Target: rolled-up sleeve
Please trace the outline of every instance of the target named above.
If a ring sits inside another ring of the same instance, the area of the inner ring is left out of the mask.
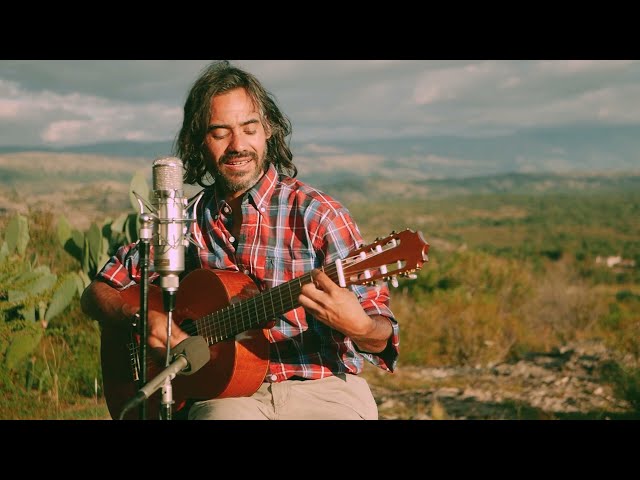
[[[132,243],[120,247],[117,251],[97,274],[96,279],[104,282],[116,289],[121,291],[135,284],[139,284],[141,280],[140,256],[139,252],[138,243]],[[159,274],[151,271],[151,266],[149,274],[149,281],[152,282]]]
[[[390,294],[387,282],[380,282],[375,286],[354,285],[350,287],[357,296],[365,312],[370,316],[380,315],[389,319],[392,326],[392,334],[388,341],[387,347],[381,352],[375,354],[360,351],[354,343],[347,339],[353,348],[357,352],[372,364],[385,370],[393,372],[396,367],[399,354],[399,326],[390,308]],[[354,250],[358,248],[364,243],[358,227],[346,208],[343,207],[335,211],[335,215],[326,215],[321,227],[324,231],[321,236],[325,239],[322,249],[324,253],[326,264],[332,263],[339,259],[344,259]]]

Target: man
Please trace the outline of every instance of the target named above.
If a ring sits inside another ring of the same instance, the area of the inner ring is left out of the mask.
[[[183,124],[177,140],[177,154],[184,162],[186,183],[204,186],[205,192],[197,207],[190,234],[203,242],[204,249],[190,245],[185,256],[185,274],[196,269],[221,269],[242,272],[251,278],[261,290],[268,290],[311,271],[313,281],[301,286],[298,299],[299,306],[279,316],[268,330],[269,351],[268,368],[263,382],[254,394],[230,398],[194,399],[188,410],[188,419],[378,419],[377,406],[366,381],[360,375],[364,359],[385,370],[393,371],[397,360],[399,339],[398,325],[389,307],[388,286],[342,288],[319,268],[343,258],[363,243],[359,230],[346,208],[329,196],[295,179],[297,172],[286,138],[292,133],[290,121],[279,109],[273,97],[253,75],[223,61],[210,64],[192,86],[185,103]],[[122,299],[120,292],[140,281],[139,254],[135,244],[121,248],[84,292],[82,302],[83,310],[103,326],[128,323],[137,310]],[[148,315],[148,344],[151,349],[164,349],[167,342],[167,314],[151,310]],[[172,349],[190,335],[174,323],[169,344]],[[159,275],[151,271],[150,281]]]

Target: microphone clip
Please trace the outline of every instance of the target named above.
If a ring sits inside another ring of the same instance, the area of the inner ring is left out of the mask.
[[[140,230],[139,238],[144,239],[151,239],[153,235],[153,225],[162,223],[164,220],[160,219],[157,208],[152,205],[143,197],[135,191],[132,191],[139,205],[139,216],[142,226]],[[183,245],[187,246],[189,242],[202,250],[206,248],[198,238],[194,239],[189,232],[189,223],[196,221],[197,204],[202,198],[205,192],[203,189],[185,205],[183,211],[183,218],[177,219],[171,219],[171,222],[180,223],[184,223],[183,232]],[[161,241],[168,243],[168,239],[162,237]],[[192,212],[192,217],[187,216],[190,209]],[[187,198],[183,200],[187,203]]]

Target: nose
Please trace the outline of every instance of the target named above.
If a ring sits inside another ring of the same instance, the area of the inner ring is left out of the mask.
[[[245,139],[245,135],[241,130],[237,130],[232,133],[229,145],[228,146],[228,150],[236,152],[242,151],[246,149]]]

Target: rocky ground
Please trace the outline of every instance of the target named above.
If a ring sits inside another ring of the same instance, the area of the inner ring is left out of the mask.
[[[604,381],[601,367],[613,358],[602,344],[586,342],[570,345],[555,351],[543,353],[532,353],[517,362],[475,367],[427,368],[400,365],[393,376],[378,369],[368,368],[365,373],[379,407],[380,419],[413,419],[418,420],[441,419],[611,419],[625,419],[640,418],[629,403],[615,396],[611,384]]]

